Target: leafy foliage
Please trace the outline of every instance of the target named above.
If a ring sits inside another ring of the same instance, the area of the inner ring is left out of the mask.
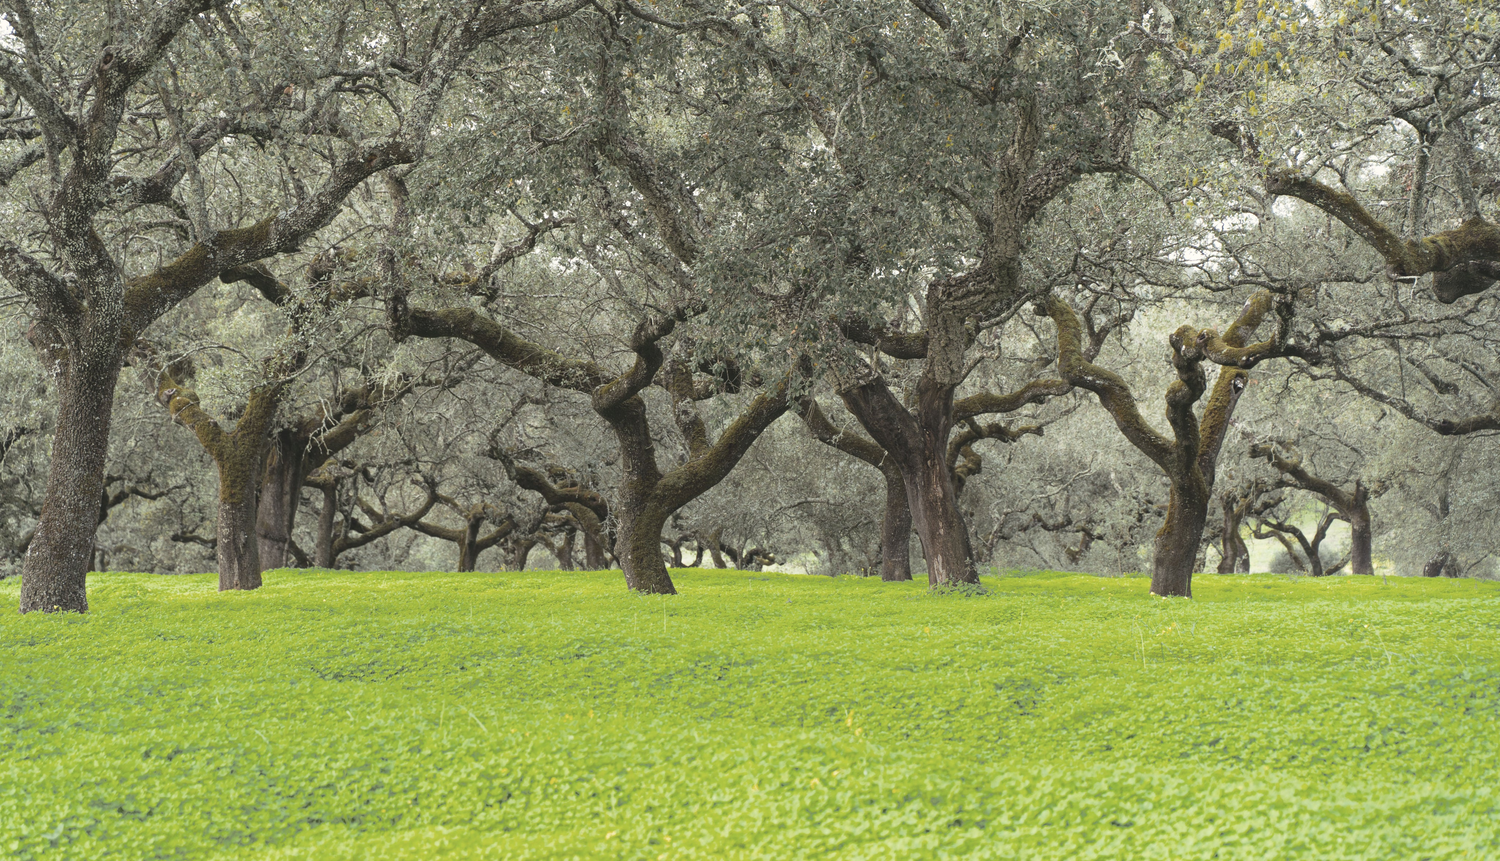
[[[1500,812],[1492,777],[1500,760],[1500,590],[1485,581],[1200,577],[1194,602],[1147,598],[1145,580],[1048,574],[985,578],[987,593],[966,597],[866,579],[685,571],[686,594],[668,599],[625,594],[613,573],[476,575],[277,571],[258,592],[216,595],[211,577],[94,576],[88,616],[34,614],[1,618],[0,850],[12,858],[372,858],[601,857],[1458,858],[1500,854]]]

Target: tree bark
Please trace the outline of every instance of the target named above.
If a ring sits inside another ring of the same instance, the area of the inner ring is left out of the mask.
[[[1207,518],[1209,489],[1200,470],[1189,470],[1184,475],[1172,477],[1168,509],[1164,524],[1155,536],[1151,592],[1160,596],[1191,596],[1191,576]]]
[[[1349,515],[1351,530],[1350,565],[1351,574],[1355,575],[1374,576],[1372,554],[1372,526],[1367,506],[1362,510]]]
[[[877,444],[896,461],[904,482],[911,522],[922,544],[930,586],[978,582],[967,531],[947,461],[947,446],[952,416],[952,387],[934,384],[925,377],[919,385],[916,417],[898,403],[883,379],[874,379],[841,394],[847,407]]]
[[[56,355],[55,360],[62,363],[58,381],[58,411],[44,504],[23,565],[19,612],[87,611],[86,576],[92,553],[104,483],[104,464],[108,448],[114,390],[123,360],[116,340],[103,335],[97,339],[86,336],[81,353]]]
[[[479,554],[481,550],[478,545],[479,539],[479,530],[483,522],[481,518],[471,517],[466,524],[459,540],[459,557],[456,571],[461,572],[471,572],[475,570]]]
[[[255,497],[252,488],[246,487],[226,493],[229,483],[221,476],[221,497],[218,509],[216,550],[219,568],[219,591],[258,589],[262,584],[262,580],[255,529],[256,512]]]
[[[559,566],[562,570],[570,571],[575,569],[574,558],[574,551],[578,530],[570,528],[558,544],[556,555]]]
[[[1218,573],[1248,573],[1250,569],[1249,549],[1241,532],[1246,518],[1253,513],[1262,513],[1271,506],[1262,499],[1266,485],[1258,481],[1239,489],[1226,491],[1220,497],[1223,514],[1223,531],[1221,537],[1221,558],[1217,569]]]
[[[1454,578],[1458,576],[1458,568],[1455,555],[1449,551],[1443,550],[1430,559],[1423,567],[1423,577],[1445,577]]]
[[[657,464],[644,404],[638,395],[633,394],[618,404],[606,404],[600,415],[608,422],[616,437],[621,457],[621,479],[618,504],[614,507],[618,517],[615,551],[629,589],[648,594],[677,594],[661,552],[661,531],[670,513],[653,504],[653,495],[661,481],[662,475]]]
[[[319,488],[324,496],[320,512],[315,552],[315,565],[320,568],[329,569],[333,568],[335,561],[333,552],[335,519],[337,512],[337,481],[331,478]]]
[[[706,543],[713,566],[717,569],[722,569],[726,568],[721,540],[722,529],[716,529],[711,533],[700,533],[699,540],[701,545]]]
[[[1248,572],[1249,556],[1248,547],[1240,533],[1243,513],[1238,510],[1237,500],[1227,493],[1221,500],[1223,512],[1223,529],[1220,548],[1221,558],[1217,567],[1217,573],[1224,574]]]
[[[583,529],[583,564],[588,571],[600,571],[609,566],[609,559],[604,551],[604,542],[600,534]]]
[[[881,467],[885,485],[885,499],[881,530],[881,555],[880,572],[881,580],[889,582],[911,581],[912,577],[910,566],[910,539],[912,532],[912,517],[907,498],[905,482],[899,469],[892,461]]]
[[[273,436],[267,455],[259,492],[256,528],[258,538],[260,562],[263,570],[286,567],[290,564],[291,557],[288,548],[306,474],[304,467],[307,442],[292,429],[284,429]]]
[[[520,572],[525,570],[531,552],[537,542],[535,538],[520,538],[515,542],[512,555],[511,564],[512,570]]]

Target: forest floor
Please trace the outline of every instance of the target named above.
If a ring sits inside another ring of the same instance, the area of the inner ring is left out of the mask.
[[[931,594],[920,584],[721,571],[676,572],[680,597],[632,596],[618,573],[430,574],[272,571],[259,592],[218,595],[213,576],[92,575],[87,616],[0,613],[0,855],[19,859],[918,858],[1452,859],[1500,858],[1500,584],[1474,581],[1200,575],[1192,601],[1151,598],[1146,579],[1050,574],[985,578],[988,595]],[[0,602],[16,606],[18,581],[0,582]]]

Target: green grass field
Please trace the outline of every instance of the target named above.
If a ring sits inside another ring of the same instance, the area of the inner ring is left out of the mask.
[[[705,570],[676,573],[680,597],[632,596],[617,573],[434,574],[281,572],[255,593],[217,594],[212,576],[93,575],[88,616],[0,613],[0,855],[21,859],[916,858],[1432,859],[1500,857],[1500,584],[1487,582],[1201,575],[1192,601],[1151,598],[1147,580],[1062,575],[986,578],[989,595],[927,594],[924,585]],[[0,601],[14,609],[19,583],[0,582]]]

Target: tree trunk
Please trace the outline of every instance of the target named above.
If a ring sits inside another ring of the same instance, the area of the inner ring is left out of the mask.
[[[337,481],[330,479],[322,487],[323,501],[320,513],[315,553],[315,566],[326,569],[333,569],[335,561],[333,552],[334,542],[334,527],[337,510]]]
[[[946,457],[952,414],[952,387],[939,385],[925,378],[919,384],[917,413],[915,417],[898,403],[884,381],[878,380],[844,392],[845,404],[875,441],[896,460],[905,483],[910,515],[927,563],[929,584],[935,586],[959,582],[978,583],[978,576],[972,560],[971,546]]]
[[[262,570],[285,567],[290,564],[289,544],[300,499],[304,476],[305,443],[293,432],[285,430],[275,435],[267,455],[259,495],[256,526]]]
[[[558,545],[556,555],[559,569],[569,571],[574,570],[573,553],[578,531],[574,529],[568,529],[563,538]]]
[[[621,459],[622,476],[618,514],[619,522],[615,551],[630,590],[649,594],[677,594],[661,552],[662,530],[670,513],[653,504],[651,499],[661,480],[643,400],[636,394],[602,413],[617,437]]]
[[[1186,475],[1172,478],[1169,504],[1165,522],[1155,537],[1151,593],[1163,597],[1191,597],[1191,577],[1207,516],[1209,490],[1200,470],[1192,469]]]
[[[906,493],[905,482],[899,469],[892,462],[882,467],[886,490],[885,506],[882,524],[880,552],[881,556],[880,575],[883,582],[908,581],[912,579],[910,564],[910,540],[912,529],[912,516]]]
[[[467,522],[466,526],[459,544],[460,553],[457,570],[459,572],[471,572],[475,570],[480,549],[478,545],[479,541],[479,531],[483,522],[482,518],[470,517]]]
[[[663,537],[663,543],[671,549],[672,567],[674,568],[681,569],[685,567],[682,552],[682,541],[670,539]]]
[[[1355,575],[1373,575],[1372,548],[1372,529],[1368,508],[1361,510],[1351,511],[1348,518],[1351,526],[1351,536],[1350,559],[1351,573]]]
[[[1224,515],[1223,532],[1221,539],[1221,557],[1217,569],[1219,574],[1246,573],[1249,567],[1249,551],[1241,533],[1241,513],[1238,499],[1231,495],[1221,500]]]
[[[220,591],[257,589],[262,585],[258,540],[256,534],[258,480],[261,476],[267,440],[253,433],[225,435],[222,444],[213,451],[219,472],[220,496],[217,530],[217,551]]]
[[[221,485],[221,498],[218,511],[217,532],[217,554],[219,569],[219,591],[258,589],[262,584],[261,569],[259,563],[258,545],[255,532],[256,508],[254,491],[246,487],[238,494],[226,493],[227,487]]]
[[[58,409],[44,504],[23,565],[19,612],[87,611],[86,576],[93,549],[104,482],[104,463],[108,447],[114,391],[122,361],[114,347],[87,347],[81,356],[64,358],[68,365],[58,379]],[[96,337],[112,345],[119,341],[116,335]],[[83,343],[90,345],[101,343],[89,333]]]
[[[609,567],[604,544],[594,533],[584,530],[583,535],[586,570],[603,570]]]
[[[615,550],[630,589],[648,594],[677,594],[669,575],[662,550],[661,534],[670,513],[660,507],[643,501],[636,502],[622,495],[619,532]]]
[[[908,499],[913,525],[921,543],[928,570],[929,586],[937,586],[959,582],[978,583],[977,573],[974,567],[966,526],[958,506],[951,475],[947,469],[943,449],[925,452],[920,468],[903,472],[908,476]]]
[[[1423,568],[1423,577],[1458,577],[1456,558],[1450,551],[1443,550],[1429,560]]]
[[[534,547],[537,541],[528,538],[519,540],[515,543],[512,558],[512,570],[520,572],[525,570],[529,557],[530,552]]]
[[[717,529],[712,533],[699,535],[700,544],[706,542],[711,559],[715,568],[720,569],[726,568],[720,537],[722,530]]]

